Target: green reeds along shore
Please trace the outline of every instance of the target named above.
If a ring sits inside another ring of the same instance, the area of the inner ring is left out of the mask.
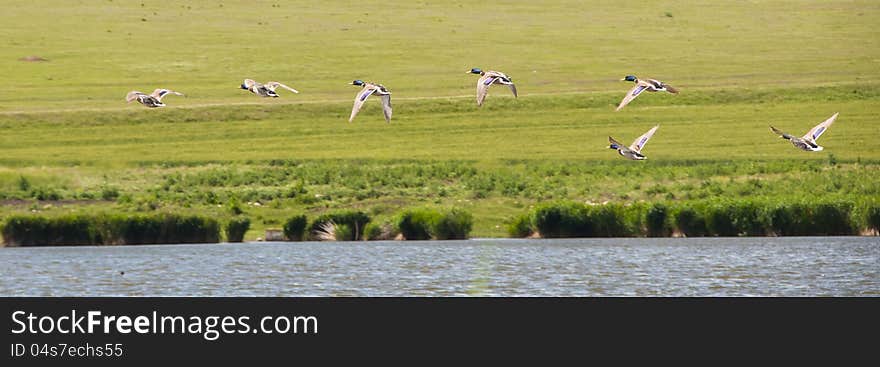
[[[0,231],[7,246],[119,245],[183,243],[220,243],[220,224],[216,220],[199,216],[182,216],[170,214],[148,215],[131,215],[103,214],[99,215],[63,215],[59,216],[17,215],[8,218],[0,226]],[[388,240],[393,239],[430,240],[468,239],[474,218],[469,213],[455,208],[444,210],[421,208],[405,210],[396,216],[393,224],[385,222],[370,227],[371,218],[368,214],[357,211],[341,211],[323,214],[308,222],[306,215],[296,215],[289,218],[284,226],[285,241],[326,241]],[[224,225],[225,241],[230,242],[242,242],[251,222],[250,217],[235,216]]]
[[[160,215],[66,215],[51,217],[32,215],[20,215],[7,218],[0,231],[7,246],[53,246],[76,245],[127,245],[152,244],[213,243],[220,242],[220,225],[216,220],[200,216],[183,216],[170,214]]]
[[[226,240],[229,242],[243,242],[245,234],[248,230],[251,222],[249,218],[245,217],[237,217],[230,219],[225,228]]]
[[[511,221],[507,232],[513,237],[527,237],[531,236],[547,238],[576,237],[632,237],[647,236],[651,237],[674,236],[691,237],[714,236],[843,236],[877,232],[880,227],[877,217],[880,206],[880,202],[864,202],[857,203],[842,201],[818,202],[783,202],[740,200],[711,200],[674,204],[668,203],[640,204],[625,206],[612,204],[594,205],[572,202],[562,202],[542,205]]]
[[[283,230],[288,240],[308,240],[316,229],[333,230],[333,238],[359,239],[494,237],[535,235],[531,213],[540,208],[549,235],[648,236],[782,235],[868,233],[877,228],[877,208],[864,204],[880,201],[880,143],[877,120],[880,103],[880,42],[876,26],[880,4],[869,1],[826,1],[805,7],[802,1],[777,0],[745,3],[693,1],[544,2],[510,1],[501,6],[443,0],[419,4],[397,0],[362,3],[369,13],[328,3],[223,3],[197,0],[183,6],[123,1],[78,3],[52,0],[5,7],[0,67],[10,88],[0,89],[0,222],[9,224],[21,217],[175,216],[211,218],[221,226],[219,240],[255,241],[271,229]],[[378,103],[367,102],[355,123],[347,122],[356,90],[346,83],[358,78],[380,82],[393,91],[394,119],[386,125]],[[475,76],[463,73],[473,67],[503,71],[516,81],[519,97],[494,88],[481,108],[474,103]],[[769,124],[799,136],[837,111],[839,120],[820,138],[823,152],[801,152],[770,132]],[[618,80],[628,74],[663,80],[681,91],[676,95],[652,93],[640,96],[619,113],[613,110],[632,85]],[[627,143],[657,123],[661,126],[644,151],[648,161],[629,162],[607,148],[609,135]],[[244,78],[280,81],[301,91],[272,99],[260,99],[237,87]],[[166,98],[167,107],[152,110],[122,99],[129,90],[149,91],[165,87],[187,94]],[[66,225],[78,243],[98,241],[88,224],[74,221]],[[370,221],[331,218],[313,229],[315,219],[347,212],[363,213]],[[446,212],[452,208],[471,214],[442,220],[418,210]],[[255,23],[271,28],[273,32],[241,32]],[[574,224],[552,224],[553,215],[564,216]],[[156,47],[156,38],[176,47]],[[274,50],[253,61],[258,50]]]
[[[473,224],[473,216],[468,212],[455,208],[443,211],[429,208],[415,208],[406,210],[396,215],[394,229],[406,240],[444,240],[467,239]]]
[[[571,238],[600,237],[623,237],[778,236],[841,236],[877,233],[880,228],[880,202],[873,201],[849,202],[845,201],[807,202],[778,202],[746,200],[707,200],[684,203],[638,203],[633,205],[597,204],[563,201],[543,204],[509,221],[507,230],[510,237]],[[32,215],[18,215],[7,218],[0,228],[7,246],[76,245],[122,245],[176,243],[215,243],[220,241],[220,225],[216,220],[199,216],[157,215],[66,215],[51,217]],[[285,239],[289,241],[424,240],[452,240],[469,238],[474,219],[470,212],[457,208],[443,209],[421,207],[405,209],[387,220],[374,222],[369,214],[358,211],[340,211],[322,214],[310,221],[302,214],[289,217],[284,226]],[[241,242],[251,222],[249,217],[235,216],[225,224],[226,242]]]

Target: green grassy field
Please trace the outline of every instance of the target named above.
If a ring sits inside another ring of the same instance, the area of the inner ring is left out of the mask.
[[[246,240],[261,236],[265,227],[277,227],[292,213],[358,208],[383,219],[408,206],[455,206],[470,209],[476,219],[473,236],[503,236],[505,221],[546,200],[613,201],[700,200],[713,197],[793,199],[827,197],[880,199],[880,144],[876,117],[880,104],[880,33],[871,21],[880,15],[880,3],[865,1],[766,1],[745,3],[697,1],[540,2],[508,1],[489,5],[450,1],[426,3],[396,2],[194,2],[172,5],[116,1],[73,3],[58,1],[15,2],[5,8],[5,25],[0,31],[0,66],[8,85],[0,91],[0,216],[25,212],[112,211],[206,213],[224,220],[231,217],[230,203],[238,203],[254,221]],[[378,102],[370,99],[353,124],[347,122],[356,88],[345,84],[354,79],[380,81],[393,92],[394,118],[385,124]],[[515,80],[521,96],[515,100],[506,90],[495,86],[481,109],[473,98],[476,76],[464,74],[471,66],[504,71]],[[819,141],[827,149],[819,153],[801,152],[769,132],[770,124],[799,136],[837,111],[838,121]],[[644,94],[619,113],[613,109],[632,85],[618,80],[626,74],[662,79],[681,89],[681,94]],[[645,149],[648,161],[628,162],[606,147],[609,134],[627,144],[655,124],[662,126]],[[237,87],[244,78],[282,81],[302,92],[262,100]],[[132,89],[148,92],[160,86],[188,94],[166,97],[167,108],[151,110],[123,100]],[[19,61],[26,56],[42,56],[46,62]]]

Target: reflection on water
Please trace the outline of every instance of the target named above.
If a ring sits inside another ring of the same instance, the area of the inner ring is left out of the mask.
[[[319,243],[258,243],[203,245],[21,248],[0,248],[0,296],[471,296],[880,296],[880,240],[876,237],[804,237],[800,238],[711,238],[519,240],[492,239],[463,241]]]

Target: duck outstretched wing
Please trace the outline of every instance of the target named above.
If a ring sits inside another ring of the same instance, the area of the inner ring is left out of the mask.
[[[640,152],[644,147],[648,141],[654,134],[659,127],[658,125],[652,128],[647,132],[639,137],[634,141],[630,147],[630,149],[636,152]]]
[[[134,101],[138,96],[144,94],[138,91],[130,91],[126,96],[126,101],[129,102]]]
[[[270,81],[265,84],[266,87],[274,92],[278,87],[280,87],[284,89],[286,89],[294,93],[299,93],[298,91],[282,83],[273,81]]]
[[[517,97],[517,92],[515,84],[512,81],[510,77],[503,73],[495,71],[491,71],[487,73],[487,74],[496,76],[498,82],[502,84],[507,85],[515,97]]]
[[[487,95],[488,89],[495,81],[497,77],[493,76],[487,74],[480,77],[477,82],[477,92],[476,101],[479,107],[482,105]]]
[[[353,120],[362,107],[366,99],[376,91],[376,87],[364,87],[356,96],[349,121],[349,122],[353,121]]]
[[[244,79],[243,84],[245,87],[249,89],[258,84],[257,82],[251,79]]]
[[[627,94],[616,109],[618,111],[628,104],[642,93],[647,87],[647,86],[637,83]]]
[[[609,140],[610,144],[614,145],[618,147],[625,147],[624,145],[613,138],[609,136]]]
[[[771,131],[775,134],[785,139],[791,139],[793,136],[782,131],[772,126],[770,126]]]
[[[807,134],[802,137],[814,142],[833,124],[837,117],[839,113],[836,113],[829,118],[816,126],[810,130]]]
[[[390,120],[392,116],[391,95],[389,94],[382,94],[381,98],[383,109],[384,114],[386,121],[390,123]]]
[[[169,94],[184,96],[184,94],[174,91],[166,89],[155,89],[151,95],[149,95],[160,101],[161,101],[163,97]]]

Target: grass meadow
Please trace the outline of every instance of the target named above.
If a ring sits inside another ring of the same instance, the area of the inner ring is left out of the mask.
[[[880,201],[880,33],[872,20],[880,16],[880,3],[868,1],[763,1],[741,2],[685,1],[506,1],[487,4],[457,1],[415,2],[351,2],[193,1],[182,4],[117,1],[11,1],[0,34],[0,69],[8,86],[0,90],[0,220],[13,214],[164,213],[207,215],[225,222],[239,214],[251,219],[245,241],[261,237],[265,228],[281,228],[292,215],[354,209],[368,213],[379,223],[410,207],[460,208],[474,214],[473,237],[506,236],[509,222],[544,202],[561,200],[625,205],[644,202],[681,203],[744,199],[785,202],[819,200]],[[346,84],[355,79],[382,82],[393,94],[394,117],[386,125],[378,101],[369,100],[353,123],[347,122],[356,88]],[[475,75],[464,74],[472,67],[503,71],[512,77],[521,95],[514,100],[506,89],[494,86],[482,109],[474,104]],[[825,152],[801,152],[769,131],[769,124],[798,136],[838,111],[838,120],[820,140]],[[613,109],[632,85],[618,80],[627,74],[660,79],[680,88],[680,95],[645,93],[620,112]],[[606,147],[609,135],[627,144],[657,123],[661,128],[643,150],[648,161],[627,161]],[[263,100],[237,87],[244,78],[281,81],[302,92]],[[168,96],[165,109],[149,109],[123,101],[128,90],[148,92],[161,87],[183,92],[187,97]],[[29,55],[47,59],[41,62],[20,61]]]

